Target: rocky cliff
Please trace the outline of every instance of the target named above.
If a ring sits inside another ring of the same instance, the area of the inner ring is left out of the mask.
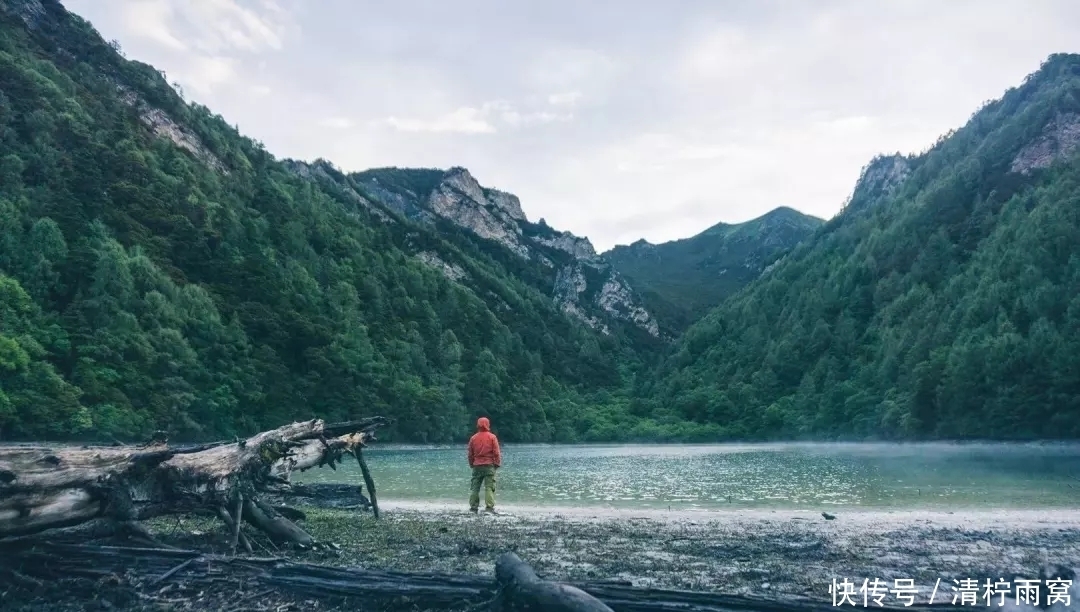
[[[898,154],[876,156],[864,167],[849,200],[845,203],[844,210],[850,213],[871,208],[885,201],[896,193],[899,188],[905,183],[912,173],[912,159]]]
[[[1080,114],[1073,112],[1059,112],[1047,123],[1038,137],[1018,152],[1010,167],[1010,171],[1026,175],[1037,169],[1048,168],[1055,160],[1071,155],[1080,145]]]
[[[619,321],[655,337],[660,337],[659,326],[625,278],[597,253],[588,239],[552,228],[542,219],[537,223],[530,222],[523,211],[519,198],[509,193],[483,186],[465,168],[455,167],[447,170],[384,168],[355,173],[350,177],[368,196],[393,211],[415,221],[434,225],[441,220],[468,231],[472,235],[499,246],[532,267],[528,275],[546,285],[544,289],[563,311],[605,334],[611,333],[610,322]],[[436,267],[445,272],[448,264],[440,259]],[[431,256],[425,256],[424,261],[432,262]]]

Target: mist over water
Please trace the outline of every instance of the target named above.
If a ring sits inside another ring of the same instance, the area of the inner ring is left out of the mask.
[[[777,443],[767,444],[675,445],[504,445],[504,459],[497,486],[499,503],[515,505],[677,509],[864,507],[870,509],[1025,508],[1080,508],[1080,443],[912,443]],[[470,475],[463,447],[380,446],[364,451],[374,476],[380,500],[450,502],[467,500]],[[363,482],[356,462],[347,462],[336,471],[316,470],[295,476],[298,482]]]

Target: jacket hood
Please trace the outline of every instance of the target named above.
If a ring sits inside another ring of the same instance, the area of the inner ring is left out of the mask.
[[[484,417],[480,417],[477,421],[477,429],[481,431],[490,431],[490,422],[488,418]]]

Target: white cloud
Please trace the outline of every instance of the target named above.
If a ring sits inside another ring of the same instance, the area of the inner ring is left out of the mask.
[[[118,9],[118,25],[127,35],[148,44],[147,52],[131,55],[132,49],[126,44],[130,56],[144,61],[152,60],[156,66],[163,69],[185,89],[203,98],[209,97],[214,90],[224,84],[240,84],[249,71],[245,66],[249,59],[283,48],[286,40],[298,34],[290,13],[271,0],[126,0],[110,4]],[[247,85],[243,89],[256,95],[265,95],[264,90]],[[79,10],[79,5],[90,0],[68,0],[74,10]]]
[[[122,22],[127,31],[135,36],[147,39],[173,50],[182,51],[188,47],[174,35],[169,27],[173,17],[173,4],[168,0],[139,0],[128,5],[122,14]]]
[[[342,117],[327,117],[320,120],[318,126],[336,129],[348,129],[354,126],[355,122],[350,119]]]
[[[548,103],[554,106],[574,106],[582,97],[582,93],[577,91],[573,91],[569,92],[565,92],[552,94],[548,95]]]
[[[619,75],[623,68],[618,61],[601,51],[584,47],[555,47],[542,51],[525,70],[525,76],[528,84],[541,91],[563,91],[584,92],[592,90],[603,90]]]
[[[236,73],[233,59],[226,57],[202,56],[193,56],[181,71],[175,74],[175,79],[185,87],[198,94],[208,95],[220,84],[231,82]]]
[[[403,132],[457,133],[464,134],[491,134],[498,130],[484,117],[485,113],[482,109],[471,107],[463,107],[456,110],[432,119],[400,118],[393,116],[384,119],[381,123]]]
[[[1019,82],[1052,52],[1079,52],[1080,4],[1070,0],[1021,3],[1005,0],[765,0],[727,4],[712,1],[588,3],[560,0],[516,4],[504,11],[462,10],[459,5],[418,0],[368,4],[337,0],[65,0],[65,5],[89,19],[108,38],[118,38],[129,57],[153,64],[277,155],[308,159],[322,156],[349,170],[388,165],[433,167],[466,166],[483,182],[518,194],[529,216],[589,237],[601,249],[643,237],[655,242],[689,235],[719,221],[743,221],[783,204],[826,218],[836,212],[852,189],[860,168],[877,152],[920,151],[949,129],[961,126],[980,104]]]
[[[244,7],[234,0],[181,0],[186,8],[186,16],[199,30],[196,38],[198,46],[211,53],[235,50],[257,52],[269,49],[277,50],[282,48],[287,22],[277,20],[282,18],[279,7],[271,3],[263,3],[259,12]]]
[[[471,106],[461,107],[451,112],[427,119],[391,116],[375,123],[387,126],[403,132],[451,133],[470,134],[497,134],[499,124],[510,127],[520,127],[562,121],[570,121],[574,114],[566,112],[553,112],[548,110],[522,111],[506,100],[492,100],[483,103],[479,107]]]
[[[872,128],[875,122],[875,118],[863,115],[841,117],[817,124],[826,131],[844,133],[862,132]]]
[[[185,50],[189,47],[182,40],[190,41],[193,46],[207,54],[217,54],[234,51],[258,52],[269,49],[276,50],[282,48],[284,38],[289,29],[289,16],[276,4],[264,1],[257,10],[245,7],[235,0],[134,0],[124,4],[122,22],[131,34],[152,40],[171,49]]]
[[[686,44],[676,62],[673,73],[690,86],[699,86],[761,76],[754,73],[755,69],[772,61],[773,50],[769,48],[767,41],[754,41],[748,32],[732,24],[721,23]]]

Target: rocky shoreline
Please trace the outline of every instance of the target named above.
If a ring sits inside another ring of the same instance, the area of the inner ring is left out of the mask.
[[[506,516],[476,517],[455,509],[426,505],[390,504],[380,522],[366,516],[349,520],[329,509],[308,514],[307,528],[342,545],[342,557],[346,562],[407,570],[491,573],[495,555],[510,549],[529,561],[541,575],[564,580],[618,579],[640,586],[719,591],[746,594],[799,594],[831,601],[832,579],[856,581],[878,578],[892,586],[895,579],[911,579],[928,596],[940,577],[942,592],[950,592],[954,579],[1023,576],[1036,576],[1045,566],[1080,567],[1080,512],[1071,510],[834,511],[835,520],[827,520],[817,511],[751,510],[676,512],[509,508]]]
[[[863,579],[879,579],[892,588],[896,579],[912,579],[918,590],[915,603],[926,603],[939,578],[938,602],[952,600],[954,580],[1035,577],[1048,566],[1061,573],[1080,566],[1080,512],[1070,510],[832,511],[833,521],[814,511],[739,510],[700,512],[619,511],[594,509],[508,508],[502,516],[475,516],[457,508],[427,504],[387,503],[380,519],[354,509],[304,507],[303,526],[320,541],[334,545],[314,550],[280,550],[253,537],[259,553],[323,564],[417,572],[445,572],[491,575],[496,555],[513,550],[547,579],[571,581],[618,580],[641,586],[712,591],[759,596],[806,596],[830,604],[833,580],[862,584]],[[150,530],[163,541],[179,546],[224,552],[229,537],[218,523],[205,518],[152,521]],[[78,595],[40,592],[3,595],[0,606],[11,610],[78,609]],[[144,593],[107,602],[102,609],[232,609],[231,593],[201,594],[197,606],[156,607]],[[288,595],[269,593],[266,606],[244,609],[311,609],[303,602],[288,602]],[[327,600],[318,609],[339,609]],[[889,594],[885,604],[901,605]]]

